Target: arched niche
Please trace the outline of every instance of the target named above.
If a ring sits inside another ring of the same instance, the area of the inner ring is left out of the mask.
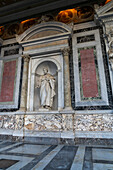
[[[47,67],[48,68],[48,72],[55,77],[56,81],[55,88],[56,95],[55,95],[52,109],[53,111],[56,110],[62,110],[64,107],[64,80],[63,76],[64,72],[63,65],[63,59],[61,55],[61,53],[57,53],[59,54],[54,54],[51,56],[50,57],[48,53],[45,58],[41,56],[38,58],[37,56],[36,58],[31,60],[29,67],[29,72],[28,87],[28,91],[27,106],[27,110],[30,111],[39,111],[40,105],[40,94],[39,96],[40,91],[39,91],[40,89],[35,88],[36,86],[37,77],[36,74],[41,75],[43,75],[43,67]]]
[[[48,73],[54,77],[55,81],[55,91],[56,95],[53,98],[53,104],[51,110],[58,110],[58,74],[57,69],[58,71],[57,65],[52,61],[44,61],[40,63],[37,67],[35,72],[35,76],[34,89],[34,102],[33,109],[34,111],[38,111],[41,107],[40,91],[40,88],[36,88],[38,82],[41,76],[44,75],[43,70],[43,68],[47,68],[48,69]]]

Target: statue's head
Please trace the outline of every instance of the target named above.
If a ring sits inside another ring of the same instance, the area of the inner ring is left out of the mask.
[[[43,70],[44,74],[47,74],[48,72],[48,68],[44,67]]]

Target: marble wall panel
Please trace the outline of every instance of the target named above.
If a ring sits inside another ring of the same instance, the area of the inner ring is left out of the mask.
[[[62,126],[61,127],[62,116],[57,114],[56,116],[55,114],[53,115],[49,114],[51,115],[39,115],[33,116],[35,115],[31,116],[31,115],[25,117],[25,129],[29,130],[42,131],[60,131]]]
[[[113,130],[113,115],[109,114],[102,114],[98,115],[96,114],[88,115],[84,115],[66,114],[42,114],[40,115],[16,115],[0,116],[0,127],[1,129],[5,129],[19,130],[24,129],[30,131],[38,131],[55,132],[67,132],[72,131],[76,133],[76,132],[80,131],[89,132],[87,131],[100,132],[112,132]]]
[[[18,130],[22,129],[24,126],[25,116],[23,115],[16,115],[15,118],[15,131],[17,129]]]
[[[74,126],[75,116],[72,114],[62,114],[62,131],[72,131],[76,128],[74,128],[75,124]]]

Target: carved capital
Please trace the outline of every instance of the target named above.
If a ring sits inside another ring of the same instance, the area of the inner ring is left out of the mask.
[[[70,51],[70,48],[68,47],[66,48],[61,49],[62,52],[64,56],[68,56]]]
[[[23,54],[25,55],[22,55],[22,57],[24,60],[24,62],[29,62],[30,58],[31,57],[27,54]]]

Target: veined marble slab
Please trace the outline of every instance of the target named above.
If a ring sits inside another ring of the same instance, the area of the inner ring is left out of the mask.
[[[22,142],[13,144],[10,145],[0,149],[0,153],[1,152],[5,150],[9,149],[15,146],[17,146],[23,143]]]
[[[75,156],[74,160],[72,164],[71,170],[82,170],[83,169],[83,165],[85,150],[85,146],[79,146],[79,147]]]
[[[50,147],[50,145],[33,145],[25,144],[23,145],[18,147],[14,149],[9,151],[9,152],[14,153],[20,153],[33,154],[39,155],[40,154]]]
[[[93,166],[93,170],[113,170],[113,164],[105,164],[97,163],[99,164],[94,163]]]
[[[111,149],[92,149],[92,156],[93,160],[102,160],[109,161],[113,161],[113,150]]]
[[[53,150],[45,157],[31,170],[37,170],[35,169],[39,170],[37,169],[42,170],[43,170],[55,156],[63,147],[63,145],[60,145],[58,146]]]

